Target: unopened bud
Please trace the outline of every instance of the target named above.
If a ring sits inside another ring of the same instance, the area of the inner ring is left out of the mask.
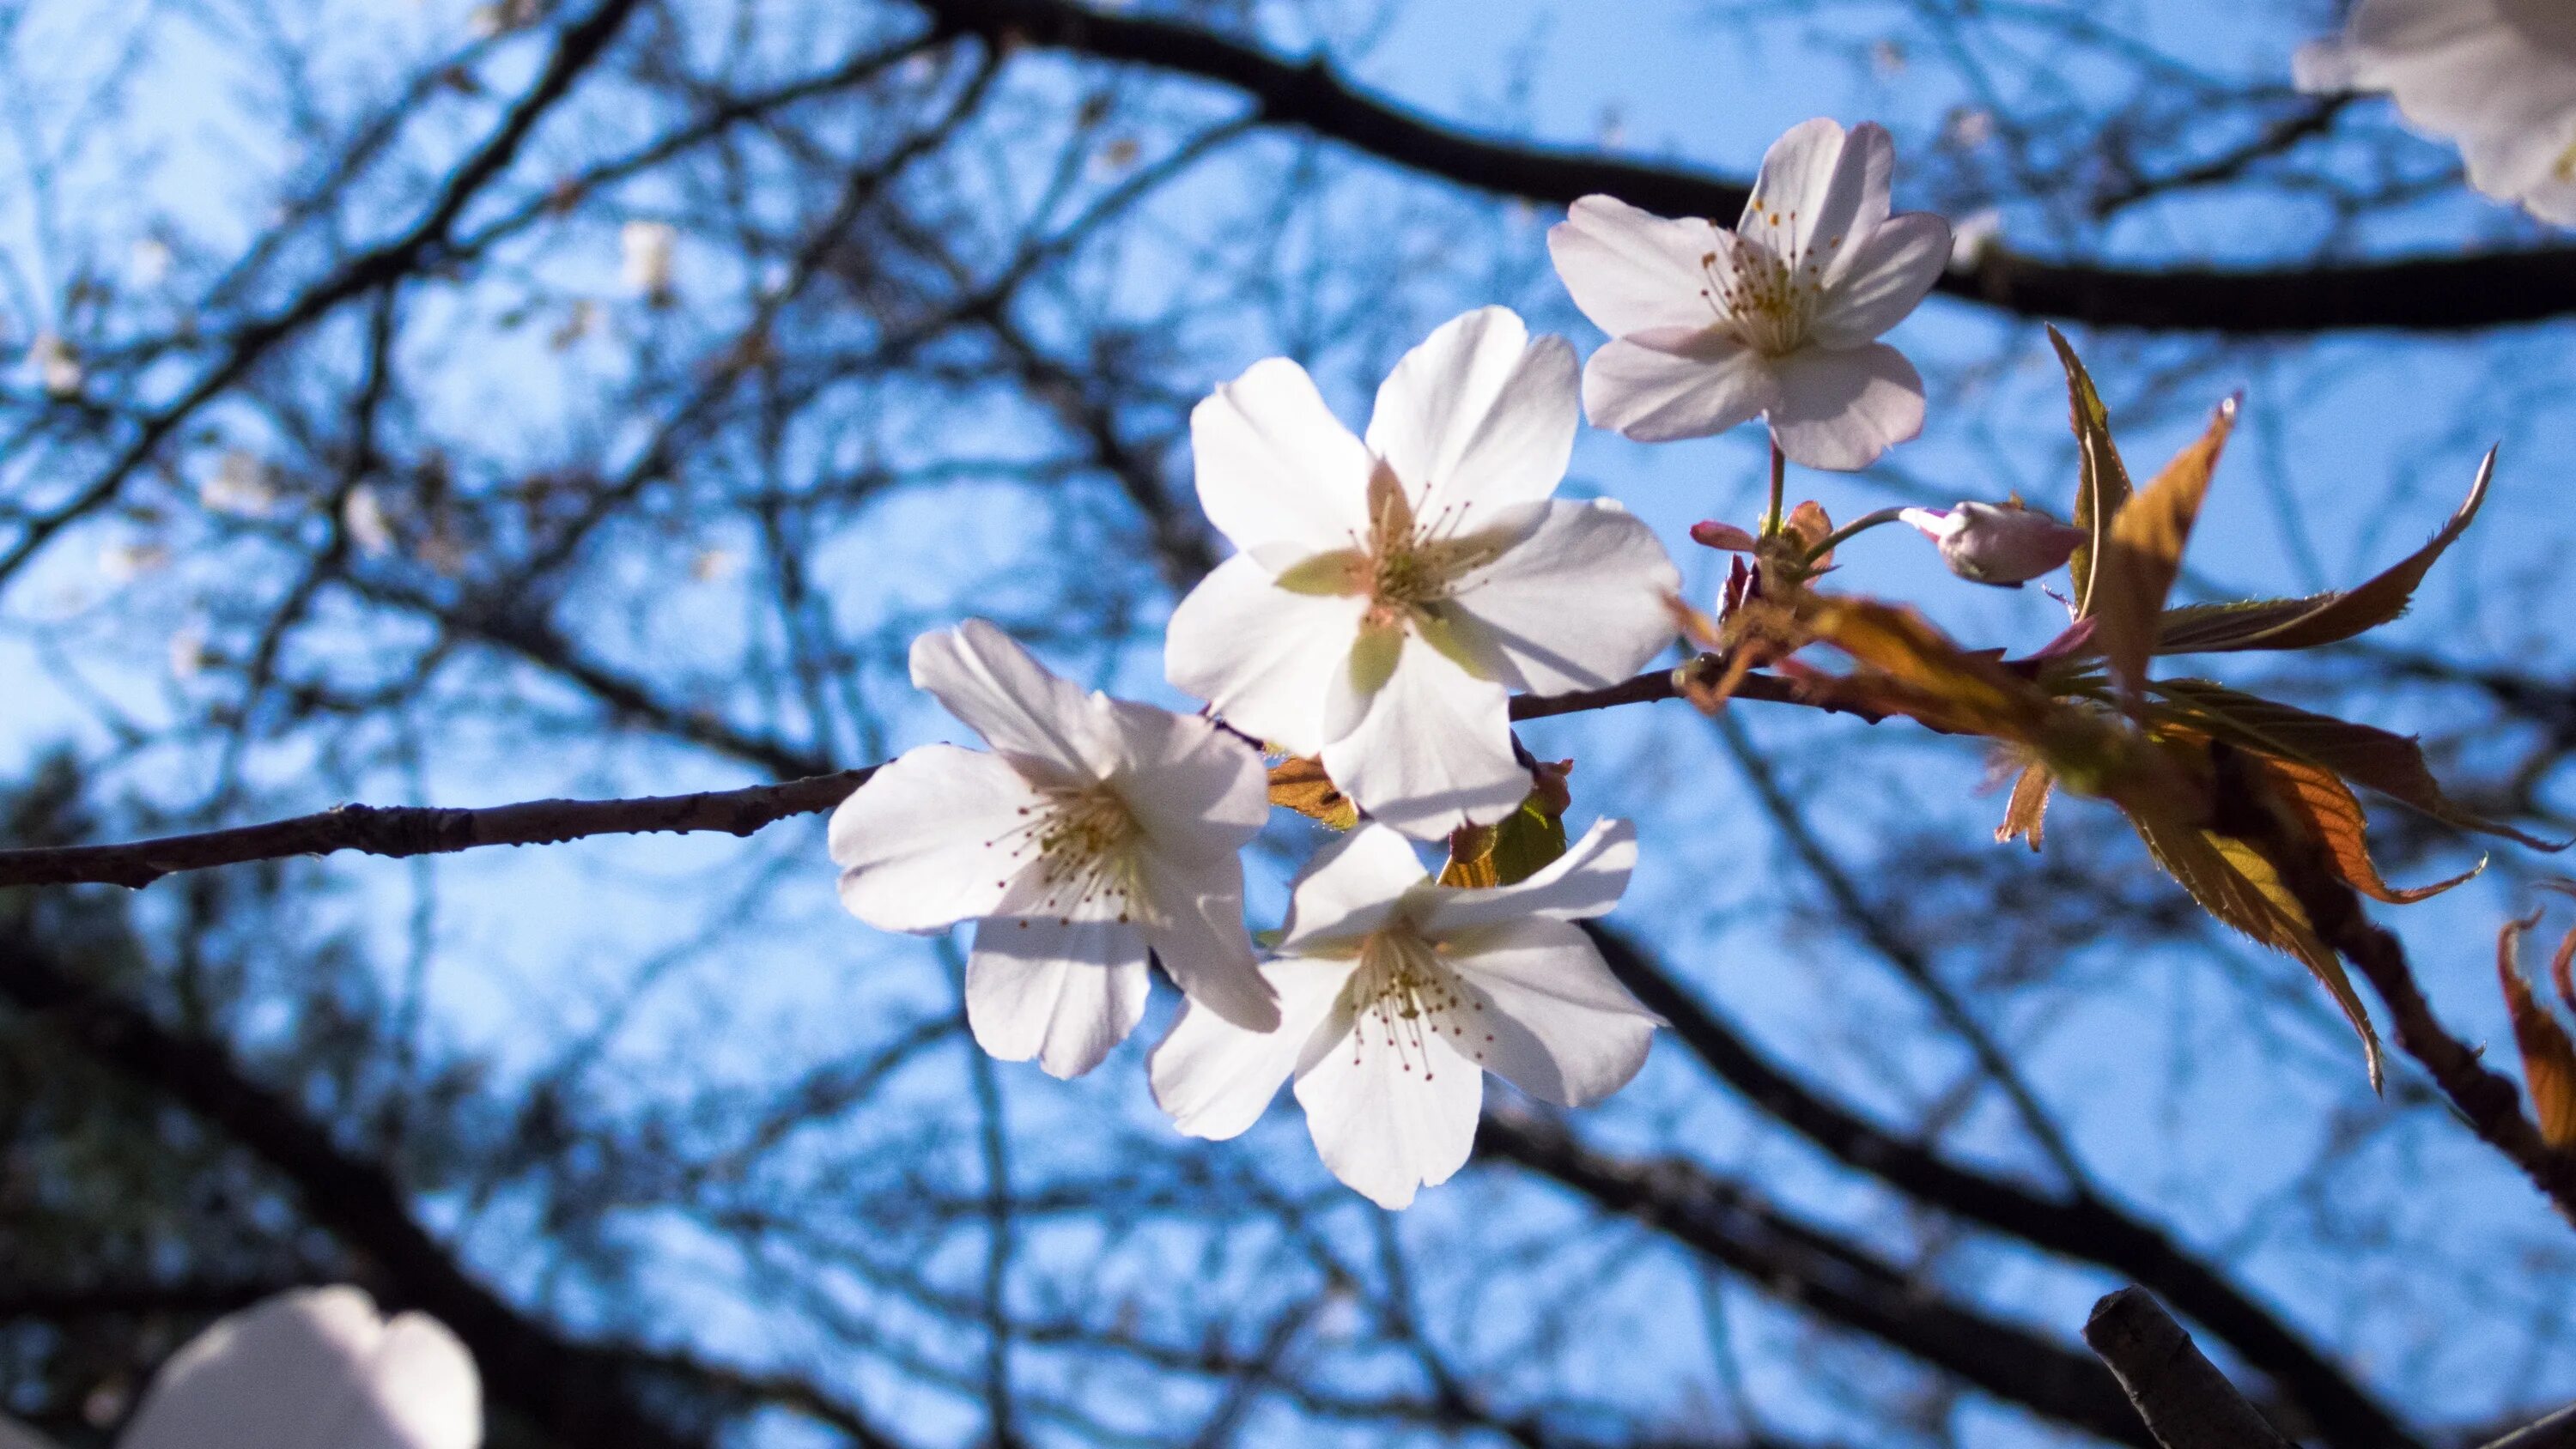
[[[1715,520],[1705,520],[1691,526],[1690,535],[1694,542],[1715,549],[1736,552],[1755,552],[1759,545],[1754,535],[1739,527]]]
[[[1963,502],[1949,510],[1906,508],[1898,516],[1933,540],[1951,572],[1971,582],[2014,588],[2066,564],[2075,548],[2084,541],[2084,533],[2035,510],[2019,506]]]

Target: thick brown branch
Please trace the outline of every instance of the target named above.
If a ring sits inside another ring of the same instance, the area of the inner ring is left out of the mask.
[[[2199,1351],[2188,1334],[2144,1290],[2128,1286],[2098,1300],[2084,1328],[2085,1340],[2111,1369],[2162,1449],[2292,1449],[2290,1444]]]
[[[676,796],[605,800],[544,800],[477,809],[351,805],[281,821],[131,843],[0,851],[0,886],[105,883],[141,888],[173,872],[350,850],[396,858],[504,845],[548,844],[606,834],[722,832],[745,837],[781,819],[830,810],[874,773],[864,768],[757,787]]]
[[[351,1154],[289,1098],[252,1080],[223,1045],[174,1032],[134,1004],[76,978],[33,941],[0,937],[0,1000],[48,1019],[65,1041],[128,1078],[165,1093],[258,1158],[296,1188],[313,1220],[380,1270],[398,1305],[423,1309],[450,1325],[473,1352],[490,1398],[541,1427],[566,1449],[697,1449],[696,1443],[643,1412],[636,1404],[630,1369],[621,1357],[568,1338],[511,1305],[470,1275],[413,1214],[404,1193],[382,1165]]]
[[[1501,141],[1436,122],[1350,85],[1326,60],[1293,61],[1189,23],[1098,12],[1071,0],[914,0],[943,31],[979,33],[1000,42],[1048,47],[1216,82],[1248,96],[1264,119],[1342,143],[1391,164],[1486,192],[1562,206],[1585,194],[1608,193],[1663,214],[1731,219],[1743,208],[1748,188],[1739,180],[1585,152]],[[2324,263],[2267,268],[2146,270],[2048,261],[1992,246],[1971,270],[1947,273],[1938,286],[1949,295],[2018,315],[2117,327],[2256,335],[2372,328],[2455,330],[2550,318],[2576,311],[2576,248],[2548,247],[2357,263]]]

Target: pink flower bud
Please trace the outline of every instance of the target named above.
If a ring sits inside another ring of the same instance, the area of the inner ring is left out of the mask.
[[[1715,520],[1705,520],[1691,526],[1690,535],[1694,542],[1714,549],[1749,553],[1757,550],[1758,543],[1754,535],[1739,527]]]
[[[1898,516],[1935,541],[1946,565],[1955,574],[1972,582],[2012,588],[2064,565],[2086,535],[2038,511],[2015,505],[2000,506],[1964,501],[1951,510],[1905,508]]]

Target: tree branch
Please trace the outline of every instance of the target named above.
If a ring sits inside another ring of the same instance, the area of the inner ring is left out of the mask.
[[[2292,1449],[2291,1445],[2196,1348],[2188,1334],[2144,1291],[2132,1285],[2099,1299],[2084,1328],[2085,1340],[2117,1376],[2126,1394],[2163,1449]]]
[[[1214,82],[1246,95],[1264,120],[1336,141],[1396,166],[1473,189],[1560,206],[1591,193],[1607,193],[1662,214],[1732,220],[1744,207],[1749,188],[1740,180],[1580,151],[1507,142],[1442,124],[1351,85],[1322,57],[1298,63],[1191,23],[1101,12],[1070,0],[913,0],[941,31],[978,33],[998,43],[1041,46]],[[1937,287],[1947,295],[2016,315],[2114,327],[2252,336],[2374,328],[2450,331],[2545,319],[2576,311],[2576,248],[2558,246],[2376,261],[2262,268],[2146,270],[2043,260],[1998,246],[1985,249],[1972,269],[1945,273]]]
[[[392,858],[463,851],[487,846],[548,844],[606,834],[722,832],[745,837],[778,820],[831,810],[874,773],[872,767],[741,789],[676,796],[604,800],[551,799],[478,809],[349,805],[281,821],[131,843],[0,851],[0,886],[106,883],[140,889],[171,873],[259,861],[351,851]]]

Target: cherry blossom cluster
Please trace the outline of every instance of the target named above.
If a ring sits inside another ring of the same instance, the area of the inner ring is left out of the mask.
[[[1094,1068],[1142,1020],[1156,961],[1186,1001],[1148,1065],[1153,1094],[1184,1134],[1227,1139],[1247,1130],[1291,1079],[1321,1159],[1343,1182],[1389,1208],[1450,1177],[1469,1156],[1489,1071],[1544,1102],[1582,1107],[1619,1090],[1642,1068],[1657,1019],[1621,986],[1577,922],[1612,910],[1637,859],[1633,828],[1605,819],[1527,879],[1477,888],[1439,883],[1416,848],[1504,820],[1533,795],[1532,765],[1511,736],[1510,699],[1606,687],[1673,647],[1679,572],[1651,529],[1616,503],[1555,497],[1582,420],[1646,441],[1707,436],[1760,416],[1785,458],[1829,470],[1863,468],[1922,426],[1923,385],[1907,359],[1877,339],[1917,306],[1950,255],[1943,220],[1889,212],[1893,148],[1883,129],[1814,120],[1772,147],[1739,225],[1654,217],[1606,196],[1582,199],[1548,242],[1573,301],[1613,338],[1579,369],[1572,346],[1495,307],[1439,327],[1384,379],[1364,435],[1348,430],[1294,360],[1260,361],[1197,405],[1191,427],[1199,503],[1236,552],[1179,602],[1166,630],[1166,676],[1207,708],[1191,716],[1089,692],[1053,675],[996,627],[973,619],[914,641],[911,677],[990,748],[925,745],[886,765],[833,815],[829,839],[847,909],[877,928],[927,934],[976,923],[965,986],[968,1025],[984,1050],[1067,1078]],[[1296,876],[1284,931],[1263,961],[1245,924],[1241,855],[1270,809],[1264,752],[1314,758],[1362,818]],[[1913,517],[1963,577],[2014,583],[2065,561],[2064,528],[2019,510],[1972,505]]]

